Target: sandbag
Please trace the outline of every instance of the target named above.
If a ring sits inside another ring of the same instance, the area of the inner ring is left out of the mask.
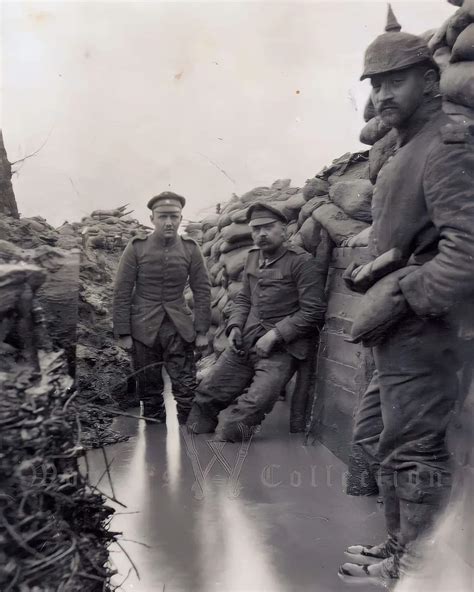
[[[472,19],[468,12],[461,8],[453,15],[449,21],[446,32],[446,39],[447,45],[452,49],[458,37],[464,29],[468,27],[472,20]]]
[[[467,107],[474,108],[474,65],[470,62],[456,62],[445,69],[441,76],[440,88],[441,94],[453,102],[463,105]]]
[[[223,266],[223,262],[219,260],[217,263],[213,264],[209,271],[209,274],[212,280],[215,281],[215,279],[222,268]]]
[[[373,184],[368,180],[361,179],[348,182],[342,181],[336,183],[330,187],[329,194],[333,202],[337,205],[350,217],[364,222],[371,223],[372,221],[371,207],[373,190]]]
[[[228,282],[227,281],[227,277],[224,266],[221,270],[220,269],[217,275],[216,274],[215,283],[216,285],[220,285],[226,288]]]
[[[214,305],[219,299],[222,295],[222,287],[218,286],[212,286],[211,289],[211,305]]]
[[[308,201],[317,196],[322,196],[327,194],[329,189],[329,183],[325,180],[319,177],[315,177],[307,180],[305,185],[302,190],[303,196],[307,202]]]
[[[202,231],[202,224],[199,222],[188,222],[186,226],[185,227],[186,232],[189,233],[200,231]]]
[[[447,30],[451,17],[449,17],[441,26],[429,41],[428,46],[432,53],[433,53],[438,49],[446,45],[447,43],[446,38],[446,34]]]
[[[441,73],[448,67],[451,61],[451,49],[447,46],[443,46],[436,50],[433,55],[433,58],[439,68]]]
[[[217,259],[219,257],[220,253],[220,248],[223,243],[224,243],[224,239],[222,237],[218,237],[214,242],[210,250],[211,256]]]
[[[214,325],[219,326],[221,322],[221,313],[219,309],[216,304],[211,307],[211,324]]]
[[[367,153],[356,153],[351,155],[350,156],[349,161],[336,169],[328,178],[330,184],[332,184],[342,180],[369,179],[369,166]]]
[[[231,242],[225,241],[221,244],[220,249],[220,253],[227,253],[234,250],[244,247],[250,247],[254,244],[252,238],[244,237],[244,238],[235,242]]]
[[[249,249],[246,247],[245,247],[220,255],[220,262],[225,266],[227,273],[230,280],[237,280],[239,275],[242,271],[245,265],[246,260]]]
[[[360,134],[360,142],[372,146],[379,140],[386,135],[391,128],[384,123],[380,117],[374,117],[365,125]]]
[[[232,222],[230,213],[226,212],[226,213],[221,214],[218,221],[218,230],[221,230],[231,224]]]
[[[279,179],[275,181],[274,181],[270,188],[273,190],[280,190],[278,191],[284,190],[290,187],[291,181],[291,179]]]
[[[298,231],[298,224],[297,222],[293,222],[289,224],[288,223],[286,230],[286,235],[289,240],[292,236],[294,236]]]
[[[219,214],[213,214],[208,216],[207,216],[201,221],[202,227],[203,232],[205,232],[211,228],[216,227],[219,219]]]
[[[463,9],[469,16],[472,21],[474,21],[474,0],[464,0],[463,5],[462,4]]]
[[[247,214],[248,208],[245,208],[241,210],[237,210],[234,212],[232,212],[231,217],[232,222],[237,223],[246,223],[247,219]]]
[[[214,240],[218,232],[218,230],[217,225],[215,226],[207,229],[203,236],[203,241],[204,243],[209,242]]]
[[[242,289],[244,283],[236,281],[234,281],[229,284],[228,289],[228,293],[229,299],[234,302],[236,298]]]
[[[300,245],[307,251],[312,254],[316,253],[316,249],[320,242],[321,238],[321,226],[314,218],[310,217],[304,223],[298,233],[298,235],[301,239],[302,244]]]
[[[201,248],[203,256],[208,257],[211,253],[211,248],[213,244],[212,241],[210,241],[204,243]]]
[[[306,201],[302,193],[297,193],[286,201],[281,203],[284,205],[282,211],[289,221],[297,219],[300,209],[305,205]]]
[[[451,62],[464,61],[474,61],[474,23],[472,23],[461,32],[456,41],[452,49]],[[474,70],[474,63],[472,67]]]
[[[220,312],[222,313],[222,312],[227,304],[229,299],[227,291],[225,291],[223,295],[216,305]]]
[[[369,153],[369,177],[371,182],[375,184],[378,174],[388,158],[394,154],[398,139],[398,134],[394,128],[373,146]]]
[[[323,203],[327,203],[329,200],[329,195],[320,196],[314,197],[310,200],[306,202],[304,206],[301,208],[298,219],[298,222],[301,227],[307,219],[311,217],[313,211]]]
[[[312,216],[329,234],[334,243],[339,246],[347,239],[359,233],[367,227],[367,223],[350,218],[344,211],[335,204],[331,203],[327,203],[322,205],[313,212]]]
[[[246,204],[249,203],[260,200],[268,196],[271,192],[270,187],[257,187],[242,195],[240,199],[242,203]]]
[[[251,239],[251,231],[250,227],[246,224],[240,224],[232,223],[232,224],[223,228],[221,235],[224,240],[230,243],[236,243],[245,239]]]

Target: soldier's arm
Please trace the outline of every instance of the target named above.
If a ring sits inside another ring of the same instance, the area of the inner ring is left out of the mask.
[[[248,276],[245,269],[243,277],[243,285],[235,300],[234,305],[226,327],[226,334],[229,335],[233,327],[236,327],[243,331],[251,306],[250,286]]]
[[[293,265],[293,273],[297,286],[299,297],[299,310],[295,313],[285,318],[276,324],[276,329],[286,344],[306,334],[323,322],[326,309],[325,296],[324,290],[325,284],[317,265],[316,261],[313,257],[304,255],[296,256]]]
[[[115,337],[131,334],[131,305],[132,295],[137,276],[138,268],[138,264],[134,247],[132,241],[129,242],[122,255],[119,264],[114,284],[113,303],[113,325]]]
[[[193,294],[194,304],[194,322],[196,333],[206,334],[209,329],[211,322],[211,299],[210,282],[204,259],[199,247],[196,243],[192,253],[189,275],[189,284]]]
[[[400,286],[412,310],[420,316],[440,316],[452,310],[458,302],[474,294],[474,145],[468,140],[451,143],[448,137],[444,144],[437,146],[430,155],[424,177],[424,187],[427,205],[433,221],[440,233],[438,253],[434,258],[401,280]]]

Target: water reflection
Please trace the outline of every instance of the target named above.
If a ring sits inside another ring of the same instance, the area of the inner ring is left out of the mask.
[[[383,534],[382,516],[374,512],[375,500],[353,500],[344,495],[339,478],[331,482],[321,478],[317,485],[310,479],[312,467],[318,466],[318,473],[325,477],[328,465],[341,474],[345,467],[323,447],[305,448],[298,439],[287,437],[288,409],[281,405],[247,450],[239,444],[213,443],[205,436],[197,436],[191,445],[179,430],[174,409],[174,402],[168,393],[166,397],[168,425],[154,425],[128,418],[119,419],[114,428],[132,435],[131,440],[107,448],[108,458],[115,458],[111,468],[116,496],[127,508],[116,506],[117,513],[112,522],[112,530],[122,532],[125,540],[121,543],[136,565],[141,578],[132,572],[120,590],[130,592],[160,592],[165,585],[166,592],[283,592],[289,590],[301,592],[343,592],[344,586],[337,577],[337,568],[345,546],[359,538],[361,531],[373,533],[373,543]],[[119,573],[114,579],[115,584],[121,582],[130,569],[130,562],[116,546],[112,557]],[[91,472],[98,476],[103,472],[104,464],[100,450],[88,453]],[[271,485],[262,476],[269,465],[279,468]],[[303,475],[298,481],[291,477],[296,473]],[[100,487],[109,494],[105,481]]]

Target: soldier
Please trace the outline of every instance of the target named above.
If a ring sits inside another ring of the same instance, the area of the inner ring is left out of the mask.
[[[210,325],[210,285],[204,261],[199,247],[195,241],[187,237],[177,235],[186,199],[171,192],[164,192],[150,199],[147,206],[152,212],[150,218],[156,230],[148,236],[135,237],[129,242],[122,255],[115,282],[113,313],[114,332],[122,348],[132,349],[140,399],[143,403],[145,417],[166,422],[163,395],[162,364],[166,368],[171,380],[174,397],[177,403],[178,419],[181,424],[185,423],[193,400],[196,377],[193,344],[198,348],[205,348],[207,344],[206,334]],[[188,281],[194,297],[194,317],[184,298],[184,291]]]
[[[438,70],[423,39],[403,32],[391,12],[387,29],[366,50],[363,78],[371,79],[373,104],[385,124],[398,130],[398,141],[395,153],[385,164],[377,177],[372,206],[373,220],[371,244],[376,256],[398,253],[398,266],[389,261],[385,278],[373,263],[352,270],[350,275],[354,286],[368,288],[354,322],[352,333],[354,340],[373,347],[376,373],[359,407],[354,430],[354,444],[360,447],[379,471],[388,535],[387,540],[376,546],[355,545],[346,549],[352,563],[343,564],[339,573],[343,579],[363,584],[366,580],[389,584],[418,565],[423,541],[427,538],[449,495],[452,479],[445,439],[447,426],[458,394],[457,371],[459,367],[457,332],[458,322],[467,320],[467,303],[474,295],[474,147],[471,126],[454,122],[442,111],[438,87]]]
[[[294,372],[297,360],[305,359],[308,353],[309,335],[324,319],[324,286],[317,279],[315,260],[305,251],[299,247],[286,244],[286,219],[280,211],[264,203],[256,203],[249,208],[247,215],[255,246],[249,253],[244,271],[243,288],[237,297],[226,330],[231,346],[222,354],[213,370],[199,385],[187,426],[196,433],[216,432],[216,440],[233,441],[240,438],[243,430],[259,425],[271,409]]]

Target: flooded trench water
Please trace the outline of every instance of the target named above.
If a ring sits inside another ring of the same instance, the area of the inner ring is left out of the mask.
[[[179,430],[172,397],[167,393],[167,425],[146,425],[144,421],[122,417],[115,422],[114,429],[131,436],[129,441],[106,447],[115,496],[126,508],[110,502],[117,512],[111,523],[112,530],[124,533],[121,544],[136,566],[139,576],[133,571],[125,553],[115,545],[112,549],[112,560],[118,572],[113,581],[120,584],[129,573],[120,590],[131,592],[342,592],[348,588],[337,576],[338,566],[344,562],[343,551],[347,545],[362,542],[373,544],[381,541],[384,534],[382,509],[375,498],[353,498],[345,495],[343,485],[345,465],[321,444],[305,446],[303,436],[288,434],[289,414],[287,403],[279,401],[247,448],[240,443],[213,443],[207,435],[191,436]],[[102,451],[88,451],[88,463],[92,483],[96,483],[104,472],[105,464]],[[97,486],[108,495],[113,493],[105,475]]]

